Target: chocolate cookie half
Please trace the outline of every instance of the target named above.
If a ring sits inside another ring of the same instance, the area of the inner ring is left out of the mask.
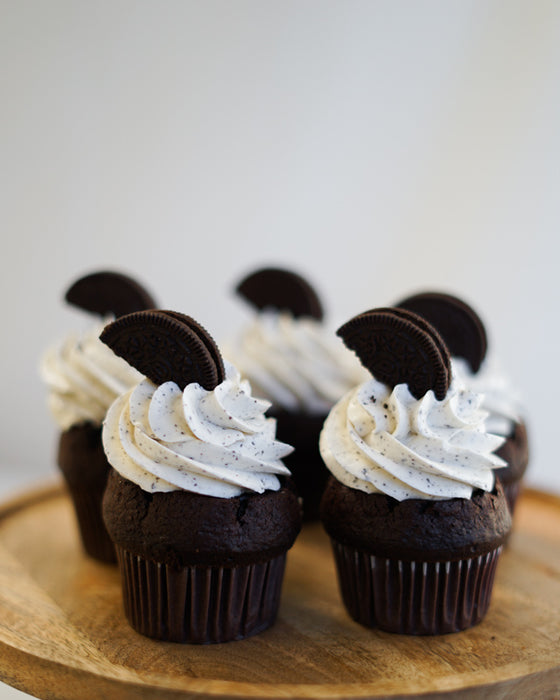
[[[183,314],[164,310],[140,311],[127,315],[106,326],[100,337],[112,350],[149,378],[157,385],[172,380],[182,389],[189,383],[196,382],[207,389],[212,389],[224,379],[224,367],[222,358],[210,334],[193,319]]]
[[[403,383],[407,384],[412,395],[421,399],[431,388],[439,400],[446,395],[450,380],[450,356],[437,331],[417,315],[399,309],[381,308],[368,311],[358,315],[339,328],[337,333],[351,350],[355,351],[364,366],[379,380],[391,386]]]
[[[111,314],[117,317],[140,310],[155,308],[156,304],[152,296],[141,284],[131,277],[119,272],[107,270],[102,270],[84,276],[75,281],[68,289],[65,295],[65,300],[70,304],[89,312],[104,316]]]
[[[461,357],[467,360],[473,372],[477,372],[486,355],[487,347],[487,338],[485,328],[479,316],[470,305],[455,296],[438,292],[424,292],[407,297],[398,303],[398,307],[414,312],[424,318],[437,329],[444,340],[452,356]]]
[[[290,270],[273,267],[267,267],[258,270],[245,277],[236,287],[237,293],[258,309],[272,308],[281,311],[290,311],[295,318],[307,316],[319,320],[323,319],[323,311],[321,303],[317,294],[309,282],[300,275]]]

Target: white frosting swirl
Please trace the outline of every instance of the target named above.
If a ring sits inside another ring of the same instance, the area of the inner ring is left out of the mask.
[[[442,401],[437,401],[432,390],[419,400],[413,397],[404,383],[392,389],[373,378],[348,393],[334,406],[326,420],[320,438],[320,451],[326,465],[336,478],[346,486],[369,493],[383,493],[400,501],[412,498],[436,500],[456,497],[469,498],[474,488],[490,491],[495,483],[493,469],[506,464],[493,452],[503,443],[503,438],[487,433],[484,428],[486,413],[479,408],[482,397],[465,390],[456,382]]]
[[[264,416],[271,403],[252,397],[250,383],[242,379],[234,366],[226,362],[226,379],[210,392],[196,383],[188,384],[182,392],[175,382],[167,382],[158,386],[146,379],[115,401],[108,411],[103,428],[103,445],[109,462],[121,475],[148,492],[163,492],[183,490],[224,498],[234,497],[245,491],[262,492],[281,488],[278,476],[291,474],[281,460],[294,449],[290,446],[275,440],[276,420]]]
[[[143,376],[98,339],[106,323],[101,323],[85,332],[71,334],[59,344],[48,349],[42,359],[40,366],[40,373],[48,388],[48,406],[60,430],[66,430],[75,425],[87,421],[100,426],[109,407],[116,397],[138,382]]]
[[[353,353],[348,350],[336,335],[327,333],[323,324],[312,318],[294,318],[291,314],[268,309],[261,312],[239,337],[224,346],[224,356],[234,363],[249,380],[256,395],[262,396],[271,401],[275,408],[318,415],[327,413],[335,402],[352,387],[363,381],[367,374]]]
[[[487,411],[486,428],[490,432],[507,437],[513,432],[514,424],[522,420],[522,402],[506,375],[495,359],[486,357],[477,372],[473,373],[467,361],[461,358],[452,357],[453,371],[459,381],[473,392],[483,394],[482,408]]]

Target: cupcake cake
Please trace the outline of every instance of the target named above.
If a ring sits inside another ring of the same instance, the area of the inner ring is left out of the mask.
[[[154,301],[147,291],[134,280],[123,274],[110,271],[101,271],[82,277],[69,287],[65,297],[68,303],[90,313],[98,315],[100,319],[84,332],[71,334],[60,343],[48,349],[41,362],[40,373],[48,388],[48,407],[60,431],[57,461],[71,497],[83,546],[87,554],[100,561],[109,563],[116,561],[113,545],[106,532],[101,513],[101,503],[109,469],[101,441],[101,426],[107,410],[116,397],[139,381],[141,375],[99,340],[99,335],[108,320],[125,313],[155,306]]]
[[[318,519],[320,499],[328,476],[318,451],[318,436],[328,412],[339,396],[364,379],[364,370],[354,356],[334,334],[328,331],[323,322],[323,308],[316,292],[306,280],[292,271],[279,268],[262,268],[244,278],[237,286],[237,293],[256,310],[253,320],[234,338],[224,346],[224,355],[237,366],[243,375],[249,379],[255,395],[268,399],[272,404],[269,414],[276,418],[278,437],[296,448],[286,461],[303,501],[304,520]]]
[[[342,598],[350,615],[361,624],[396,633],[433,635],[454,632],[473,626],[483,618],[489,606],[497,562],[512,523],[503,491],[493,472],[504,463],[495,453],[504,439],[486,432],[484,412],[480,408],[481,397],[451,382],[450,356],[440,336],[424,319],[404,309],[375,309],[353,318],[337,331],[349,348],[355,351],[372,377],[346,394],[330,411],[320,437],[320,452],[331,474],[321,505],[321,518],[332,543]]]
[[[483,395],[482,407],[488,414],[486,425],[488,432],[502,436],[505,440],[497,452],[507,465],[495,471],[502,484],[512,514],[519,495],[523,477],[527,469],[529,457],[527,430],[523,407],[518,395],[496,359],[487,353],[487,335],[480,317],[467,303],[452,295],[435,292],[427,292],[411,296],[399,303],[399,307],[408,309],[422,316],[436,328],[448,346],[451,356],[453,371],[457,378],[475,393]]]
[[[270,403],[252,396],[250,385],[230,363],[225,362],[210,335],[190,317],[175,312],[158,310],[125,316],[106,327],[100,338],[146,377],[112,404],[103,426],[103,445],[112,468],[103,502],[104,521],[116,549],[121,574],[124,610],[130,625],[140,633],[159,640],[204,644],[238,640],[263,631],[275,622],[279,606],[286,555],[301,528],[301,507],[288,470],[281,460],[293,449],[275,438],[275,420],[264,415]]]

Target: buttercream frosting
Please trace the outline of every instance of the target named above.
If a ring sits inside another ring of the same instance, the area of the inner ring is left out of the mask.
[[[169,381],[158,386],[146,378],[117,399],[109,409],[103,427],[103,444],[109,462],[122,476],[149,492],[167,492],[180,489],[211,496],[229,498],[245,492],[261,492],[280,489],[279,476],[291,474],[281,460],[294,449],[275,439],[277,421],[264,415],[271,402],[252,397],[251,386],[230,362],[225,362],[225,380],[210,391],[195,383],[188,384],[182,391],[176,383]]]
[[[503,442],[503,438],[489,433],[485,429],[486,412],[481,409],[482,396],[465,389],[455,380],[445,398],[439,402],[431,390],[420,399],[413,398],[406,384],[389,387],[373,378],[348,392],[333,408],[326,419],[320,438],[320,449],[323,460],[334,476],[346,486],[369,493],[383,493],[400,501],[412,498],[430,499],[469,498],[474,489],[492,490],[494,483],[494,469],[506,463],[493,453]]]
[[[365,379],[365,371],[353,353],[349,351],[335,334],[329,334],[322,323],[312,318],[294,318],[290,313],[267,309],[259,313],[240,335],[224,345],[223,354],[237,366],[244,376],[248,378],[255,394],[268,399],[276,409],[320,415],[326,414],[338,398],[352,387]]]
[[[487,411],[486,426],[488,431],[500,435],[507,437],[512,434],[515,423],[522,421],[522,402],[506,374],[495,359],[490,357],[485,358],[478,371],[473,373],[468,362],[455,356],[452,360],[454,373],[459,381],[472,391],[483,395],[482,408]]]
[[[48,405],[55,421],[61,430],[66,430],[75,425],[85,422],[100,426],[109,407],[117,396],[121,394],[139,381],[143,376],[98,339],[105,323],[100,323],[82,333],[72,333],[60,342],[47,350],[40,363],[40,373],[48,388]]]

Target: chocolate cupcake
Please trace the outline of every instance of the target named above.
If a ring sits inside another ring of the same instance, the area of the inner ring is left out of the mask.
[[[154,301],[147,291],[134,280],[123,274],[110,271],[101,271],[82,277],[71,285],[65,296],[67,302],[102,318],[84,332],[71,334],[60,343],[47,351],[41,363],[41,374],[49,390],[48,403],[51,412],[60,430],[57,461],[71,497],[83,546],[87,554],[102,562],[112,563],[116,561],[114,548],[103,523],[101,505],[109,468],[101,442],[101,426],[107,410],[116,397],[142,379],[140,374],[99,340],[99,335],[106,323],[120,314],[154,306]]]
[[[236,292],[257,311],[251,323],[224,347],[224,355],[233,362],[250,382],[255,395],[268,399],[273,404],[269,414],[277,420],[277,434],[280,439],[294,446],[294,452],[285,459],[303,501],[304,520],[316,520],[319,515],[319,503],[328,475],[318,451],[318,437],[328,411],[341,395],[364,379],[363,368],[335,335],[329,332],[323,321],[323,309],[319,297],[309,282],[293,271],[271,267],[260,269],[244,278],[238,285]]]
[[[495,481],[494,470],[504,462],[494,453],[504,439],[486,432],[480,405],[481,397],[452,385],[449,353],[439,334],[422,317],[402,309],[375,309],[354,318],[337,331],[374,377],[347,393],[331,410],[321,433],[320,451],[331,476],[321,503],[321,518],[332,543],[342,598],[350,615],[363,625],[397,633],[433,635],[459,631],[480,622],[489,606],[497,562],[511,526],[511,518],[501,486]]]
[[[224,363],[217,347],[206,331],[190,317],[170,311],[154,311],[126,316],[107,327],[100,338],[147,377],[116,400],[108,411],[103,430],[103,445],[112,468],[102,506],[105,522],[116,549],[121,573],[124,611],[132,627],[146,636],[165,641],[206,644],[238,640],[259,633],[274,623],[278,612],[286,555],[301,528],[301,505],[282,459],[293,449],[275,439],[275,422],[264,414],[270,403],[253,397],[249,385],[231,363]]]
[[[528,467],[529,455],[527,428],[522,402],[496,358],[487,352],[488,343],[484,324],[473,308],[462,300],[452,295],[436,292],[426,292],[413,295],[403,300],[398,305],[422,316],[436,328],[448,346],[451,356],[453,373],[457,380],[475,393],[483,395],[482,408],[489,413],[485,422],[488,432],[502,436],[505,441],[496,453],[508,464],[495,472],[502,484],[512,514],[521,489],[523,477]]]

